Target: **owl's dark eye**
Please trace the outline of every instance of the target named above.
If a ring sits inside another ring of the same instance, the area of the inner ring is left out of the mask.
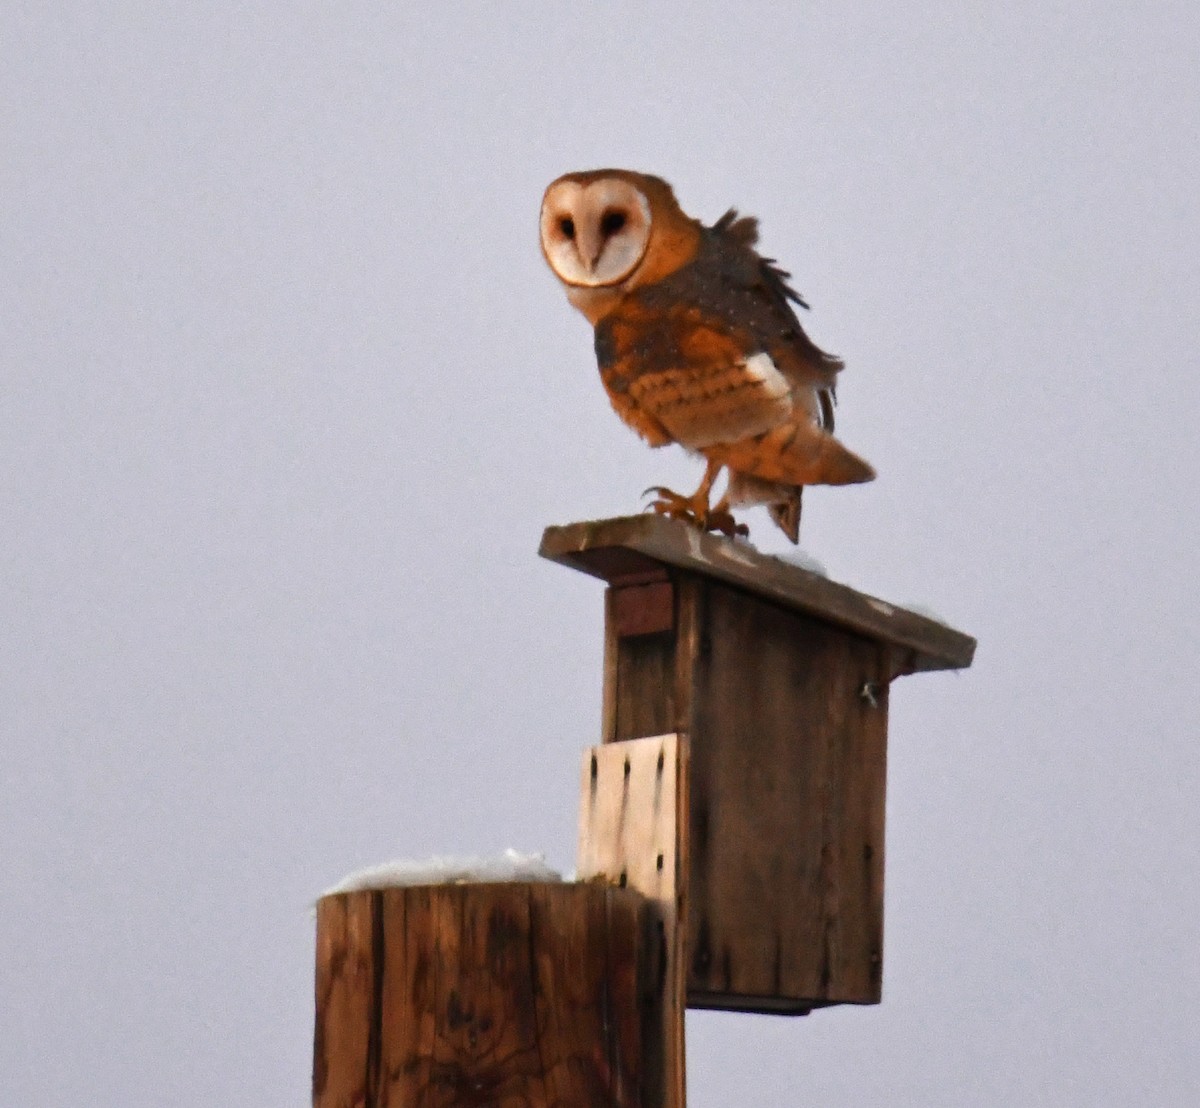
[[[620,231],[626,225],[626,216],[624,212],[617,210],[610,210],[605,212],[601,220],[601,232],[606,237],[610,236]]]
[[[575,235],[575,225],[573,220],[569,217],[565,217],[560,220],[560,229],[563,235],[568,239],[574,239]]]

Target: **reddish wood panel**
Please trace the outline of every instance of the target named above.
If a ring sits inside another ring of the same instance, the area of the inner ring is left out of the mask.
[[[374,911],[371,897],[328,897],[319,902],[316,947],[316,1004],[318,1016],[315,1027],[313,1081],[315,1103],[340,1106],[367,1103],[365,1081],[369,1056],[375,1064],[370,1068],[378,1072],[378,1038],[372,1016],[376,990],[373,943]],[[362,1065],[357,1070],[345,1064],[345,1058],[362,1058]]]
[[[613,589],[612,617],[615,633],[622,638],[667,632],[671,631],[674,625],[674,592],[669,580],[647,584],[627,586]]]

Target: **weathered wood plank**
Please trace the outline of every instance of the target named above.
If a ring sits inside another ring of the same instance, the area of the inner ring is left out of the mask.
[[[595,746],[585,751],[582,765],[577,872],[580,879],[597,878],[637,890],[649,899],[657,914],[656,934],[665,958],[657,1003],[661,1032],[645,1034],[646,1044],[661,1044],[664,1054],[648,1071],[662,1073],[665,1085],[665,1103],[682,1106],[685,1102],[684,1046],[685,970],[684,932],[680,922],[686,915],[686,861],[680,854],[686,842],[687,743],[682,737],[672,734]]]
[[[893,648],[892,675],[914,671],[963,668],[971,664],[976,644],[973,638],[945,625],[757,551],[749,544],[702,532],[683,523],[652,514],[549,527],[544,532],[539,554],[613,583],[646,579],[667,565],[717,579],[790,608],[813,615]]]
[[[887,677],[884,647],[717,583],[705,583],[698,594],[700,638],[693,669],[689,822],[688,998],[691,1006],[718,1006],[798,1012],[822,1003],[877,1003],[880,994]]]
[[[433,885],[335,894],[318,902],[316,1015],[313,1097],[314,1108],[484,1108],[559,1108],[567,1104],[590,1108],[676,1108],[660,1098],[662,1075],[647,1070],[663,1047],[643,1043],[647,1026],[662,1034],[662,1023],[647,1023],[645,999],[658,984],[650,905],[641,894],[600,884],[515,884]]]

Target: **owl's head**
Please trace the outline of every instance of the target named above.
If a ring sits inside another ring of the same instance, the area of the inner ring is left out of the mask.
[[[544,193],[540,221],[541,243],[544,256],[556,275],[570,288],[609,288],[643,275],[649,253],[661,263],[661,248],[679,237],[681,229],[693,229],[696,224],[681,211],[669,184],[657,177],[614,169],[567,174],[554,181]]]

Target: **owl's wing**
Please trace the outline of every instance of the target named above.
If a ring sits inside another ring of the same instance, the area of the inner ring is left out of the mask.
[[[688,302],[647,304],[643,297],[633,297],[596,327],[596,348],[603,381],[616,412],[653,444],[663,435],[695,451],[760,435],[789,421],[793,411],[792,386],[748,331],[726,327],[721,319]],[[646,426],[658,434],[647,434]]]
[[[654,445],[673,440],[747,475],[787,484],[847,483],[871,479],[874,471],[832,437],[832,388],[842,362],[818,349],[804,333],[789,302],[803,303],[787,284],[787,275],[753,251],[754,223],[729,216],[710,229],[698,257],[662,281],[640,288],[596,326],[596,350],[603,380],[616,411]]]
[[[806,335],[791,305],[805,303],[788,283],[788,274],[756,252],[757,222],[730,212],[704,231],[696,258],[662,280],[640,288],[596,328],[597,356],[615,409],[652,443],[657,439],[643,427],[648,416],[659,430],[694,450],[715,442],[730,442],[761,434],[795,417],[823,429],[832,430],[833,386],[842,361],[820,350]]]
[[[757,253],[758,225],[754,217],[740,217],[732,208],[705,232],[702,247],[695,261],[673,276],[700,290],[713,311],[729,322],[748,329],[793,384],[827,390],[831,401],[837,373],[843,368],[842,360],[821,350],[806,334],[792,305],[808,309],[808,305],[789,283],[791,274]],[[824,413],[832,424],[832,411]]]

